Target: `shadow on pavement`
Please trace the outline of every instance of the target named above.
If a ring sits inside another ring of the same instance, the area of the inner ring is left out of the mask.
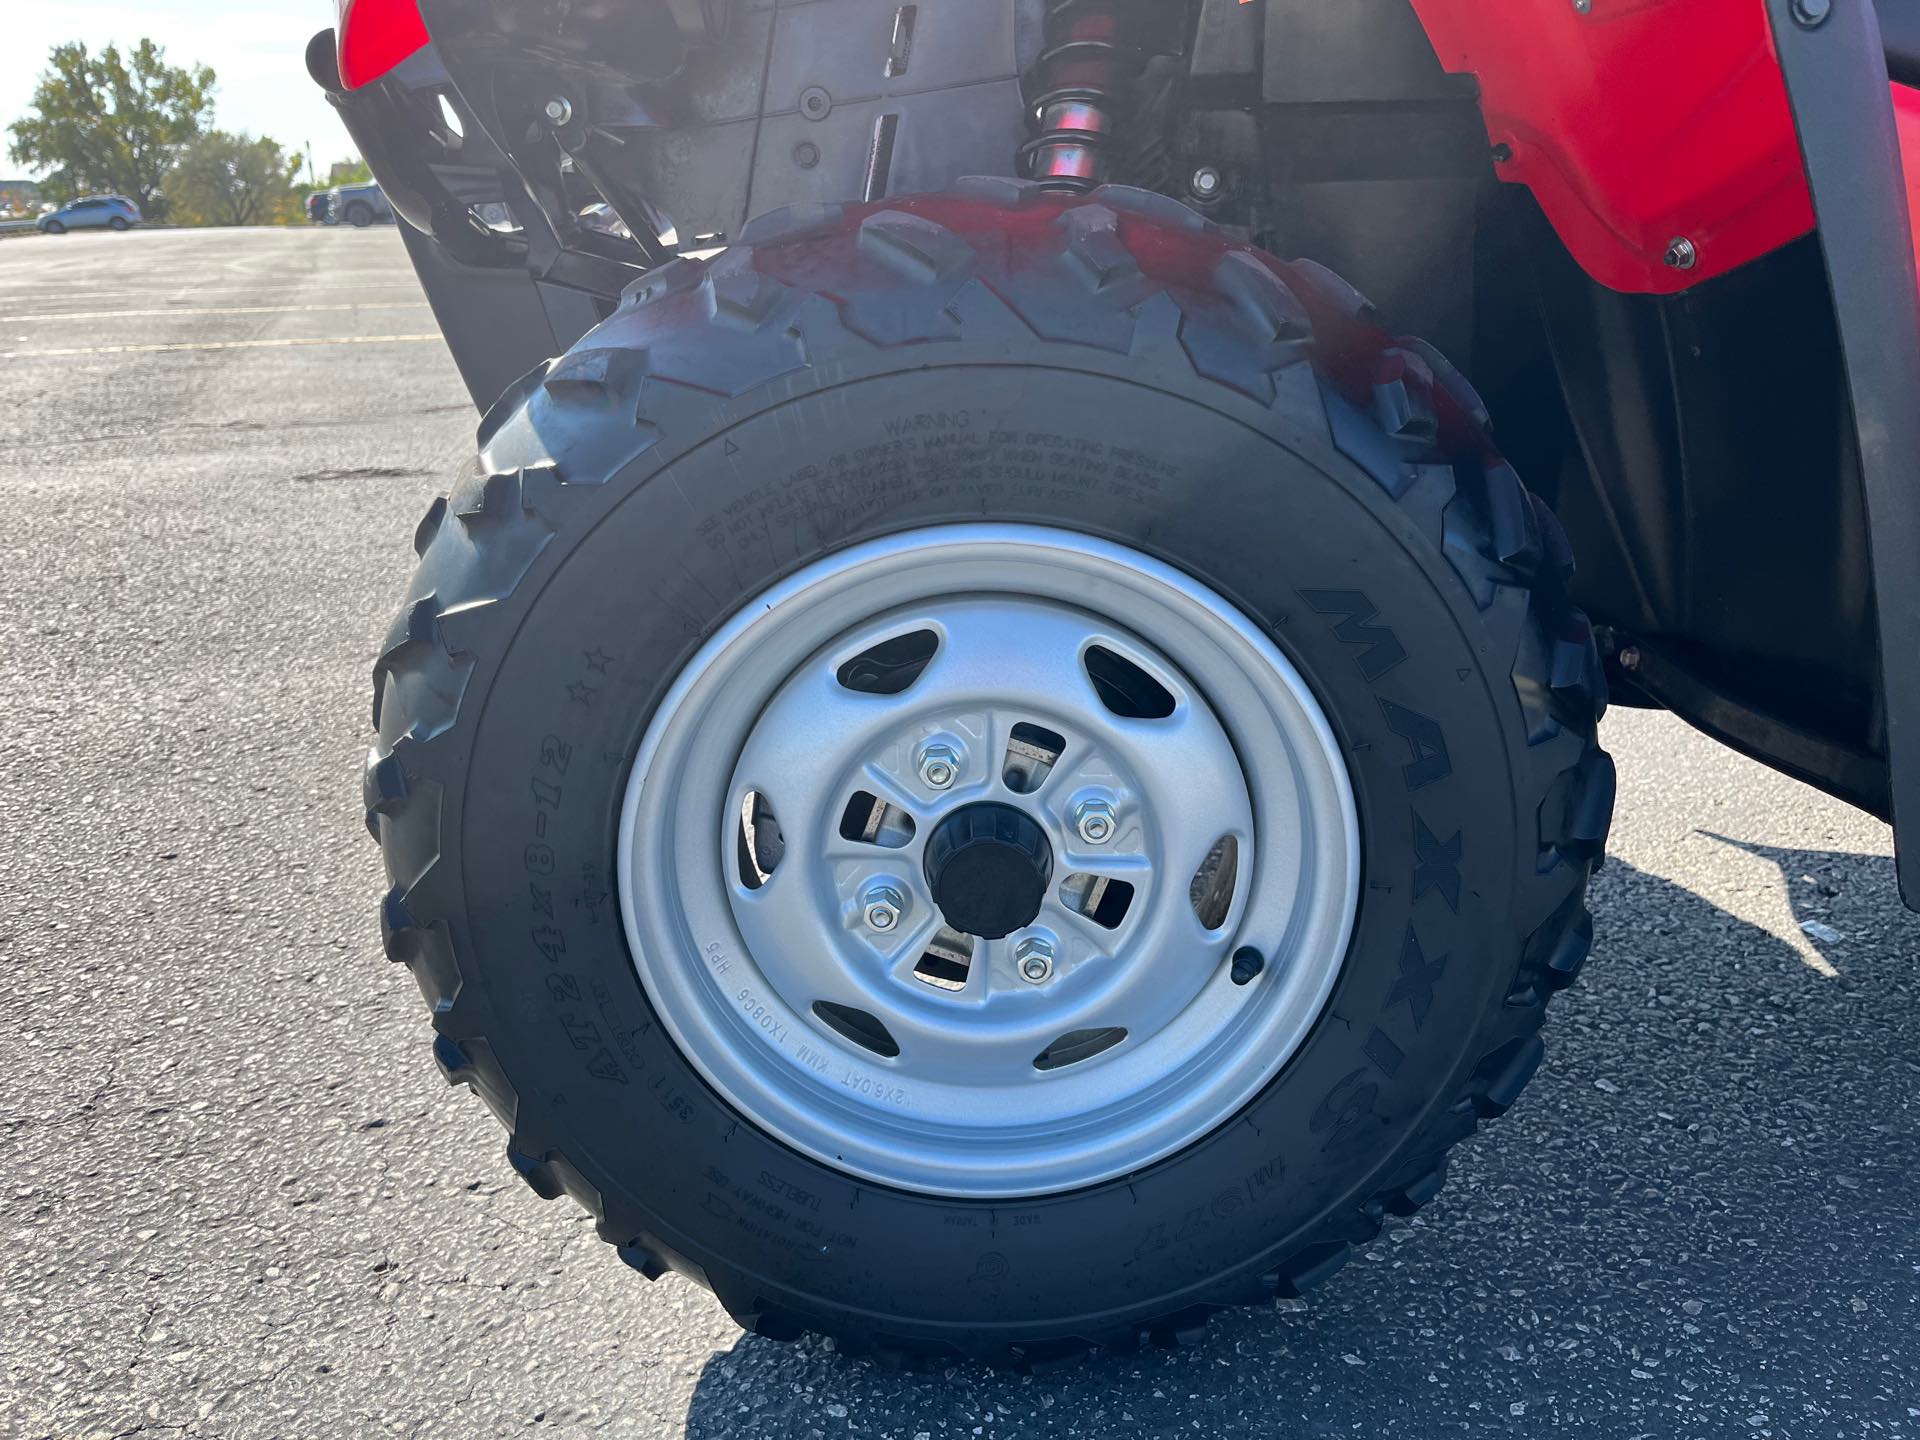
[[[903,1374],[840,1358],[818,1340],[791,1348],[747,1336],[705,1366],[686,1421],[688,1437],[926,1437],[1422,1434],[1492,1425],[1520,1435],[1550,1425],[1606,1437],[1826,1433],[1880,1423],[1904,1434],[1920,1415],[1920,1224],[1911,1177],[1920,1172],[1919,919],[1900,909],[1886,857],[1774,849],[1696,834],[1689,845],[1729,847],[1730,902],[1746,920],[1648,872],[1614,861],[1595,886],[1602,948],[1549,1022],[1549,1062],[1514,1113],[1458,1155],[1449,1187],[1422,1216],[1391,1231],[1309,1302],[1220,1316],[1191,1349],[1093,1359],[1042,1379],[954,1363]]]

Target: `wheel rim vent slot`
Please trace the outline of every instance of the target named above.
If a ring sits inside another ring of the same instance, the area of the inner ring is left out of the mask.
[[[906,811],[885,801],[869,792],[861,791],[852,796],[845,808],[838,828],[841,838],[852,842],[870,844],[889,849],[900,849],[911,843],[917,831],[915,820]]]
[[[949,992],[958,992],[965,988],[970,977],[973,958],[973,938],[943,926],[936,934],[915,966],[914,976],[924,984]]]
[[[1237,884],[1240,845],[1234,836],[1224,836],[1216,843],[1190,882],[1189,897],[1196,916],[1205,930],[1216,931],[1224,925],[1231,909]]]
[[[784,839],[776,815],[766,797],[758,791],[750,791],[742,800],[737,837],[737,857],[740,882],[749,890],[758,890],[770,880],[784,854]]]
[[[1102,704],[1116,716],[1129,719],[1163,719],[1171,717],[1177,708],[1176,698],[1162,683],[1136,662],[1104,646],[1088,646],[1082,661]]]
[[[900,1047],[882,1022],[868,1012],[852,1007],[819,1000],[813,1007],[814,1013],[825,1025],[843,1038],[883,1058],[896,1058],[900,1053]]]
[[[935,632],[923,629],[894,637],[870,647],[840,666],[835,677],[841,686],[857,693],[884,696],[895,696],[905,693],[919,679],[939,649],[939,637]]]
[[[1003,782],[1015,794],[1032,794],[1042,786],[1065,752],[1067,742],[1063,736],[1043,726],[1024,722],[1013,726],[1003,768]]]
[[[1084,1062],[1113,1048],[1126,1039],[1128,1033],[1123,1027],[1072,1031],[1057,1038],[1034,1059],[1034,1068],[1043,1072],[1053,1071]]]
[[[1068,877],[1061,887],[1061,899],[1069,908],[1109,930],[1117,929],[1124,921],[1135,899],[1135,887],[1128,882],[1089,874],[1076,874]]]

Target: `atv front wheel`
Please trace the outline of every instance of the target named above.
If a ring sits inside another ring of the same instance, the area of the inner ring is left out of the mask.
[[[434,1011],[442,1067],[481,1093],[511,1131],[510,1160],[541,1195],[574,1194],[635,1269],[694,1275],[758,1333],[829,1332],[850,1349],[1032,1359],[1183,1333],[1210,1310],[1303,1289],[1438,1189],[1450,1147],[1510,1104],[1540,1062],[1543,1003],[1583,962],[1591,930],[1582,901],[1612,805],[1612,767],[1595,743],[1600,673],[1584,620],[1564,596],[1565,541],[1491,448],[1475,396],[1426,346],[1389,337],[1354,293],[1312,265],[1281,265],[1159,196],[1108,188],[1080,201],[986,180],[941,197],[774,215],[711,264],[683,260],[652,276],[569,355],[525,378],[482,424],[482,464],[421,526],[422,567],[379,667],[367,800],[395,884],[383,910],[390,953],[411,965]]]

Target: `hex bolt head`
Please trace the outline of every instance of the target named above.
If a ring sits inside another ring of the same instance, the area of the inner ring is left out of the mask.
[[[944,744],[934,744],[926,747],[920,753],[918,764],[919,774],[924,783],[936,791],[944,791],[951,788],[958,780],[960,769],[960,756],[952,746]]]
[[[1221,171],[1213,165],[1203,165],[1195,170],[1189,180],[1190,191],[1197,198],[1203,200],[1211,200],[1219,196],[1224,186],[1224,178]]]
[[[1081,803],[1075,810],[1075,827],[1079,838],[1088,845],[1100,846],[1109,843],[1117,832],[1118,824],[1115,808],[1110,801],[1103,799],[1091,799]]]
[[[554,96],[545,103],[544,114],[548,122],[556,127],[568,125],[573,115],[573,106],[571,101],[563,96]]]
[[[1015,957],[1017,967],[1022,978],[1031,984],[1043,984],[1052,977],[1054,964],[1054,946],[1050,940],[1037,936],[1031,936],[1021,941],[1016,948]]]
[[[1670,243],[1665,253],[1665,264],[1671,268],[1690,271],[1697,264],[1698,256],[1696,248],[1691,240],[1685,237],[1676,237]]]
[[[905,908],[905,900],[900,890],[890,885],[876,885],[868,890],[863,898],[863,912],[866,925],[876,932],[885,933],[893,931],[900,924]]]

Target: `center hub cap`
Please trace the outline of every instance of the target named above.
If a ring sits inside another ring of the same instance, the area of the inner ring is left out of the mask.
[[[981,803],[961,808],[941,822],[928,841],[924,866],[933,897],[948,925],[959,932],[985,939],[1000,939],[1032,924],[1038,916],[1052,877],[1053,859],[1050,843],[1041,827],[1023,811],[1005,804]]]

